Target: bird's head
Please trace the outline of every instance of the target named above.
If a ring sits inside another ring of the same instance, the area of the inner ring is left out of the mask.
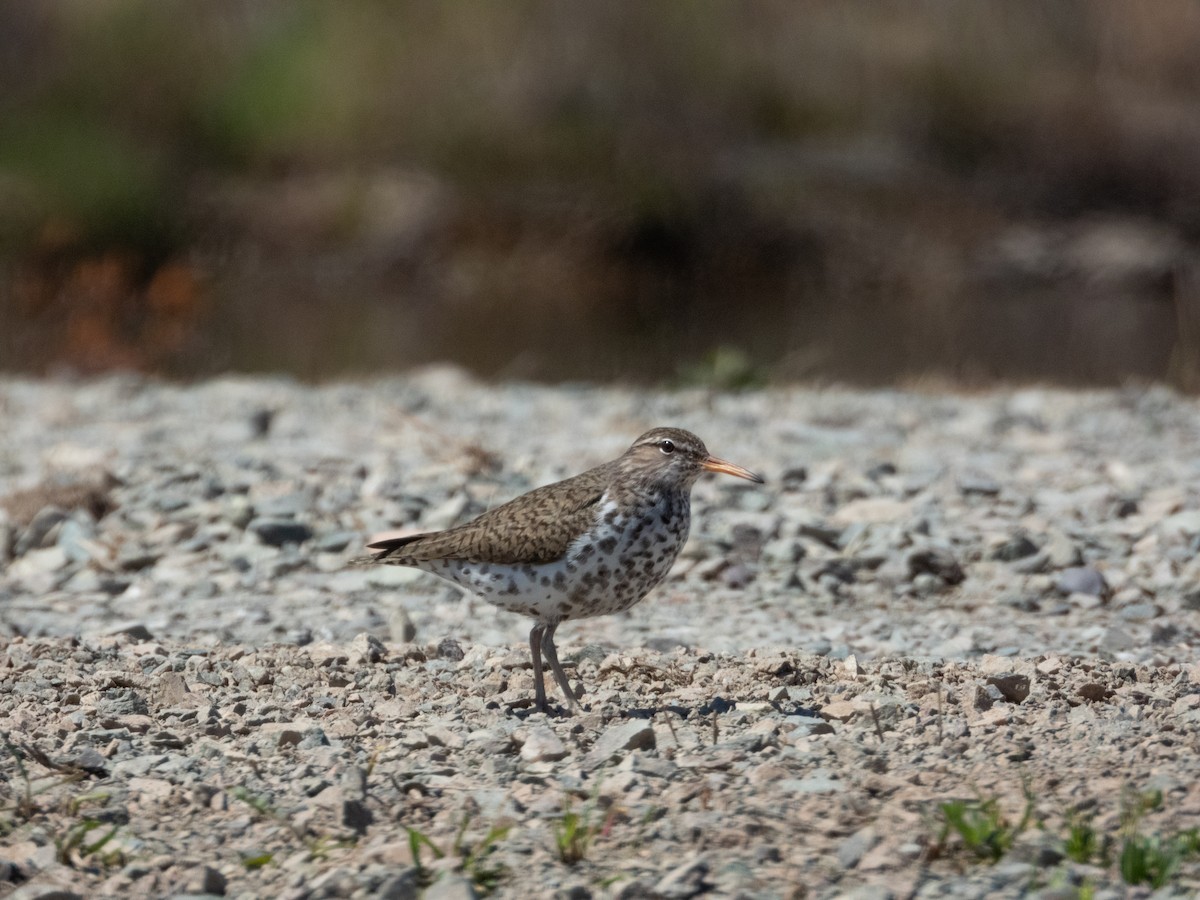
[[[711,455],[699,437],[684,429],[661,427],[652,429],[636,439],[620,460],[623,471],[658,483],[673,482],[685,489],[689,488],[703,472],[708,471],[728,474],[762,484],[764,479],[751,471]]]

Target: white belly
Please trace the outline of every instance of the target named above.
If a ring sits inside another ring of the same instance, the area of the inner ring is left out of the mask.
[[[551,622],[615,613],[635,605],[667,575],[688,536],[689,512],[685,497],[683,506],[670,506],[665,500],[634,517],[621,516],[613,502],[603,499],[598,506],[595,525],[591,531],[574,542],[563,559],[546,564],[520,564],[468,563],[452,560],[433,560],[420,567],[479,595],[483,599],[503,609]]]

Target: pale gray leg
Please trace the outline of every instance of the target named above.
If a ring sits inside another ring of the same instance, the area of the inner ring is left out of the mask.
[[[532,629],[530,635],[530,644],[535,685],[536,708],[539,712],[549,712],[545,691],[542,661],[542,649],[545,629],[548,627],[542,623],[538,623]]]
[[[557,623],[546,625],[541,640],[541,649],[550,665],[554,677],[566,699],[570,709],[574,712],[579,711],[579,706],[570,686],[568,679],[559,662],[553,639],[554,633],[557,627]]]

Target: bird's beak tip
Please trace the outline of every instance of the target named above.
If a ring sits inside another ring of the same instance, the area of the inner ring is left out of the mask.
[[[759,484],[763,484],[764,480],[761,476],[742,467],[722,459],[710,456],[701,464],[704,470],[732,475]]]

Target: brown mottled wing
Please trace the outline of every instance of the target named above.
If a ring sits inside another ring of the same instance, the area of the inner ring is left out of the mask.
[[[468,523],[446,530],[381,541],[368,545],[372,549],[382,551],[373,558],[376,562],[416,565],[423,561],[439,559],[464,559],[495,564],[531,564],[551,562],[564,556],[573,540],[595,522],[596,506],[607,488],[613,473],[612,464],[605,464],[569,479],[533,490],[485,513]]]

